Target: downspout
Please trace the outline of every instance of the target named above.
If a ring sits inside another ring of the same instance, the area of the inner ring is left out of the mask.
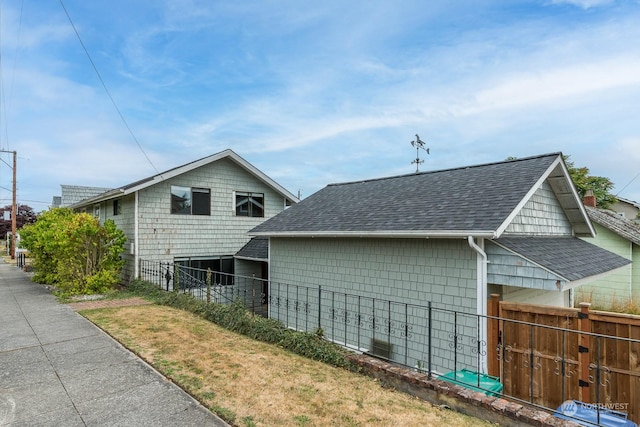
[[[135,191],[134,216],[134,277],[139,278],[139,225],[139,191]]]
[[[479,317],[479,325],[478,338],[481,345],[487,345],[487,292],[487,256],[482,247],[477,244],[471,235],[467,237],[469,247],[477,253],[477,314]],[[480,367],[483,372],[488,372],[487,351],[480,348]],[[483,238],[479,243],[484,246]]]

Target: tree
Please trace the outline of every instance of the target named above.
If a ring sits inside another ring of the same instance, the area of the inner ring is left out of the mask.
[[[65,294],[84,294],[101,293],[112,288],[119,283],[120,272],[124,263],[120,256],[124,251],[124,245],[127,239],[123,232],[117,228],[113,221],[107,220],[102,226],[95,217],[85,213],[75,213],[67,208],[56,208],[42,214],[36,222],[20,230],[22,245],[30,251],[36,272],[34,280],[53,285]]]
[[[604,177],[589,175],[589,169],[586,167],[576,167],[572,161],[570,161],[570,156],[563,156],[566,166],[581,199],[584,198],[586,190],[592,190],[596,199],[596,206],[603,209],[609,208],[613,203],[617,202],[615,195],[611,194],[610,190],[614,187],[614,183],[608,178]]]
[[[16,228],[19,229],[25,225],[33,223],[36,221],[37,216],[33,209],[29,206],[24,204],[17,205]],[[4,213],[7,212],[12,213],[12,205],[8,205],[0,209],[0,235],[4,239],[12,229],[12,222],[10,218],[4,219]]]

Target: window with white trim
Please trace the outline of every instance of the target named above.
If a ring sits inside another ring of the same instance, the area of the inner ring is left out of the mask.
[[[236,216],[257,217],[264,217],[264,193],[239,192],[235,192],[235,208]]]

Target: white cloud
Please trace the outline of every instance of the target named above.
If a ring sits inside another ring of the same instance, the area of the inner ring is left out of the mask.
[[[612,4],[615,0],[552,0],[550,4],[558,5],[562,5],[566,4],[579,7],[583,9],[588,9],[596,7],[606,6]]]
[[[552,104],[558,100],[568,97],[588,95],[594,92],[610,90],[627,86],[640,85],[640,57],[630,56],[622,56],[608,59],[597,63],[581,63],[555,69],[548,69],[524,74],[517,76],[506,76],[505,82],[476,93],[474,105],[469,108],[463,108],[459,111],[463,114],[476,113],[491,109],[520,108],[534,104],[547,103]]]

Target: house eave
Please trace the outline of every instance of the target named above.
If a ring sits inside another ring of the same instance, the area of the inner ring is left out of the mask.
[[[230,149],[223,151],[158,174],[122,187],[82,201],[70,206],[70,208],[75,209],[80,208],[111,199],[132,194],[165,181],[172,178],[222,159],[227,158],[231,160],[245,170],[252,174],[282,196],[294,203],[298,203],[299,199],[261,171]]]
[[[268,262],[268,259],[253,257],[249,257],[234,255],[234,258],[240,260],[252,261],[257,262]]]
[[[86,206],[90,206],[101,202],[119,197],[125,194],[123,189],[119,188],[106,192],[94,197],[80,201],[69,206],[70,209],[76,209],[81,208]]]
[[[521,210],[545,181],[548,181],[568,219],[577,237],[595,237],[595,230],[580,197],[577,192],[575,186],[572,182],[568,170],[561,154],[559,153],[556,159],[539,178],[537,182],[530,188],[527,194],[510,214],[497,229],[497,235],[501,236]]]
[[[232,150],[228,149],[221,152],[156,175],[147,180],[142,181],[138,184],[124,189],[124,195],[130,194],[157,184],[190,171],[222,159],[226,158],[230,159],[239,166],[255,176],[284,197],[290,200],[294,203],[298,203],[299,199],[260,170],[248,162]]]
[[[378,231],[296,231],[274,232],[249,232],[251,236],[282,237],[315,238],[315,237],[336,238],[346,237],[355,238],[453,238],[455,239],[460,238],[466,239],[470,236],[478,238],[484,238],[493,239],[495,236],[495,232],[491,230],[462,230],[464,231],[452,230],[408,230],[404,231],[390,230],[382,230]]]

